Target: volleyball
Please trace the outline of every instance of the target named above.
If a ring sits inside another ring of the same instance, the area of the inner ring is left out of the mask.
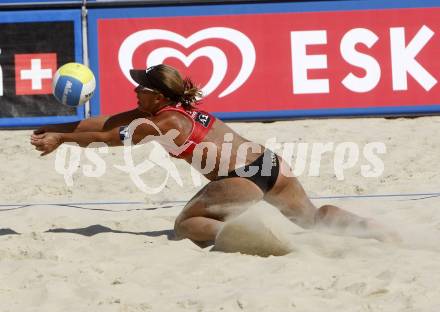
[[[53,94],[60,103],[73,107],[81,105],[88,101],[92,96],[96,86],[95,78],[93,72],[86,66],[82,64],[73,62],[65,64],[58,69],[54,75],[52,87],[53,87]]]

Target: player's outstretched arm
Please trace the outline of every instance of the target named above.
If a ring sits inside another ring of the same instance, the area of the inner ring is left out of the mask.
[[[112,129],[105,131],[77,132],[64,133],[62,132],[47,132],[39,134],[33,134],[31,137],[31,144],[34,145],[37,150],[42,152],[41,156],[44,156],[50,153],[63,143],[75,143],[82,147],[87,147],[93,143],[104,143],[110,146],[120,146],[124,144],[125,136],[126,131],[122,131],[128,127],[115,127]],[[142,123],[134,129],[129,139],[135,144],[142,142],[143,139],[147,137],[154,139],[158,134],[157,127],[153,126],[149,123]]]
[[[34,134],[42,134],[48,132],[66,133],[89,132],[95,132],[106,131],[128,124],[135,119],[145,117],[143,113],[137,109],[132,110],[124,112],[115,115],[109,116],[101,116],[93,117],[79,121],[75,122],[60,124],[46,125],[39,128],[34,131]]]

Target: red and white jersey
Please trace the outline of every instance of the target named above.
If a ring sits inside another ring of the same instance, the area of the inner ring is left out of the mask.
[[[192,122],[192,126],[190,134],[183,144],[181,146],[187,148],[179,149],[177,151],[169,150],[168,152],[173,156],[178,158],[182,158],[192,153],[197,144],[203,141],[203,140],[214,123],[216,118],[208,112],[203,111],[196,108],[186,109],[182,107],[183,106],[179,104],[175,106],[169,106],[165,107],[158,111],[155,115],[168,111],[174,111],[182,114],[188,117]]]

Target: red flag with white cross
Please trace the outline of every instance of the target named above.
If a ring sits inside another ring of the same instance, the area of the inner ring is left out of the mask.
[[[17,95],[52,94],[52,80],[57,68],[57,58],[56,53],[42,53],[38,54],[15,54],[15,70],[16,92]]]

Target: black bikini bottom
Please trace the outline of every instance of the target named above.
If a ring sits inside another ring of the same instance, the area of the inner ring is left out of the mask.
[[[240,177],[245,178],[251,181],[257,185],[263,192],[263,193],[267,193],[274,186],[279,174],[280,169],[279,166],[279,161],[277,155],[270,150],[266,149],[264,153],[257,158],[256,160],[249,164],[229,172],[227,176],[219,176],[215,179],[216,181],[228,178],[236,177]]]

